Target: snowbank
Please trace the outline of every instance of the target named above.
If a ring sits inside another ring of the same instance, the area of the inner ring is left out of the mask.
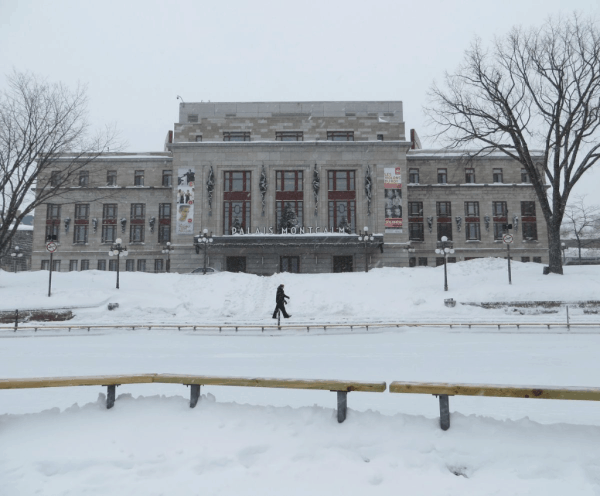
[[[116,273],[96,271],[54,273],[52,298],[47,297],[48,272],[0,273],[0,310],[76,307],[76,322],[200,323],[225,322],[271,322],[276,287],[283,282],[291,299],[287,309],[295,322],[435,321],[451,319],[494,319],[492,311],[458,305],[451,309],[444,307],[444,298],[453,298],[459,302],[553,300],[572,301],[600,299],[600,266],[565,266],[565,276],[542,275],[542,265],[512,262],[513,285],[508,284],[506,261],[489,258],[448,265],[449,292],[443,292],[443,267],[392,268],[374,269],[367,273],[322,274],[317,275],[284,273],[269,277],[223,272],[212,275],[121,273],[120,290],[115,289]],[[111,312],[106,311],[107,302],[119,302],[119,310]]]

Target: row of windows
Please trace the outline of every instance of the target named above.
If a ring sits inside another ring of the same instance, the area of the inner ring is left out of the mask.
[[[437,184],[448,184],[448,172],[447,168],[437,168]],[[503,183],[504,181],[503,168],[494,168],[492,171],[492,183]],[[420,184],[420,173],[418,168],[409,168],[409,183],[414,184]],[[476,183],[475,168],[465,168],[465,184],[472,184]],[[529,175],[526,169],[521,169],[521,183],[531,183]]]
[[[276,132],[275,141],[304,141],[304,136],[303,131],[282,131]],[[327,131],[327,141],[354,141],[354,131]],[[239,131],[235,132],[223,132],[223,141],[251,141],[251,133],[244,131]],[[384,134],[377,134],[377,141],[384,141]],[[202,134],[197,134],[195,138],[197,142],[202,142]]]
[[[409,267],[422,266],[429,266],[429,259],[426,257],[410,257],[409,260]],[[524,256],[519,258],[521,258],[521,262],[525,263],[529,263],[533,260],[534,263],[542,263],[542,257],[534,257]],[[438,266],[444,265],[444,257],[435,257],[435,265]],[[456,263],[457,260],[456,257],[447,257],[447,263]],[[480,257],[465,257],[465,261],[475,259]],[[511,256],[511,261],[513,258]]]
[[[479,202],[467,202],[463,203],[465,215],[464,219],[465,239],[469,241],[481,241],[481,231]],[[508,214],[507,201],[493,201],[492,206],[493,218],[484,218],[487,230],[492,222],[494,240],[502,240],[503,235],[508,232]],[[415,241],[424,241],[425,231],[425,218],[423,212],[423,202],[408,202],[409,239]],[[451,241],[453,237],[453,224],[451,202],[436,202],[436,209],[437,218],[436,227],[437,241],[445,236]],[[521,206],[521,215],[522,235],[524,240],[532,241],[538,239],[535,202],[531,201],[522,201]],[[433,231],[433,217],[427,217],[428,230]],[[463,218],[457,218],[457,229],[461,227]]]
[[[152,262],[147,263],[147,259],[125,259],[125,270],[132,272],[137,270],[139,272],[148,272]],[[69,260],[68,271],[83,271],[90,270],[90,260],[84,259],[82,260]],[[98,270],[107,271],[107,266],[109,271],[117,271],[117,265],[118,261],[116,259],[108,260],[108,266],[107,265],[107,260],[97,260],[96,269]],[[155,259],[153,262],[153,272],[157,273],[164,272],[166,265],[164,259]],[[53,271],[61,271],[61,260],[53,260]],[[49,270],[50,264],[50,260],[41,260],[41,270]]]
[[[77,185],[81,187],[88,187],[90,183],[89,171],[82,171],[79,172]],[[145,176],[145,170],[135,170],[134,173],[133,186],[144,186]],[[51,186],[56,187],[61,186],[63,182],[63,179],[61,171],[51,171]],[[166,187],[172,187],[172,170],[163,170],[161,186]],[[106,185],[108,186],[117,186],[117,170],[107,170]]]

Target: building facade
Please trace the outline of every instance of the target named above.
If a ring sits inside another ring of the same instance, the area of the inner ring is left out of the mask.
[[[66,189],[59,201],[35,212],[32,269],[48,269],[49,257],[45,249],[46,240],[56,236],[59,246],[54,256],[54,270],[116,270],[116,259],[107,256],[111,245],[119,237],[128,247],[128,256],[121,260],[120,270],[159,272],[168,270],[186,273],[205,266],[210,268],[267,275],[283,271],[307,273],[359,271],[374,267],[436,265],[442,260],[434,254],[442,235],[452,240],[455,251],[449,262],[489,256],[507,256],[502,238],[506,224],[512,224],[512,258],[521,261],[547,262],[547,237],[535,193],[520,165],[502,156],[421,150],[415,132],[406,138],[401,102],[303,102],[297,103],[180,103],[179,121],[169,134],[164,152],[137,154],[104,154],[80,171],[77,183]],[[56,161],[56,174],[68,160],[67,156]],[[173,251],[167,256],[163,252],[168,241]]]

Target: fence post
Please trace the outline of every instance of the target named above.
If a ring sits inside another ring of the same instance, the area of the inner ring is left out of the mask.
[[[18,319],[19,317],[18,312],[18,308],[15,312],[15,323],[14,332],[16,332],[18,328]]]
[[[337,391],[337,417],[338,423],[342,423],[346,419],[347,407],[347,391]]]
[[[570,332],[570,326],[569,311],[569,307],[567,304],[566,308],[567,320],[567,328]]]
[[[439,395],[440,415],[440,425],[441,429],[445,431],[449,429],[450,425],[450,421],[449,402],[448,395],[443,394]]]

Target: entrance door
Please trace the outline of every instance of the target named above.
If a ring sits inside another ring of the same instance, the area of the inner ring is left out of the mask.
[[[246,272],[246,257],[233,256],[231,257],[226,257],[226,270],[230,272]]]
[[[353,272],[353,256],[333,256],[333,273],[348,272]]]
[[[299,256],[281,256],[280,267],[280,272],[299,273]]]

